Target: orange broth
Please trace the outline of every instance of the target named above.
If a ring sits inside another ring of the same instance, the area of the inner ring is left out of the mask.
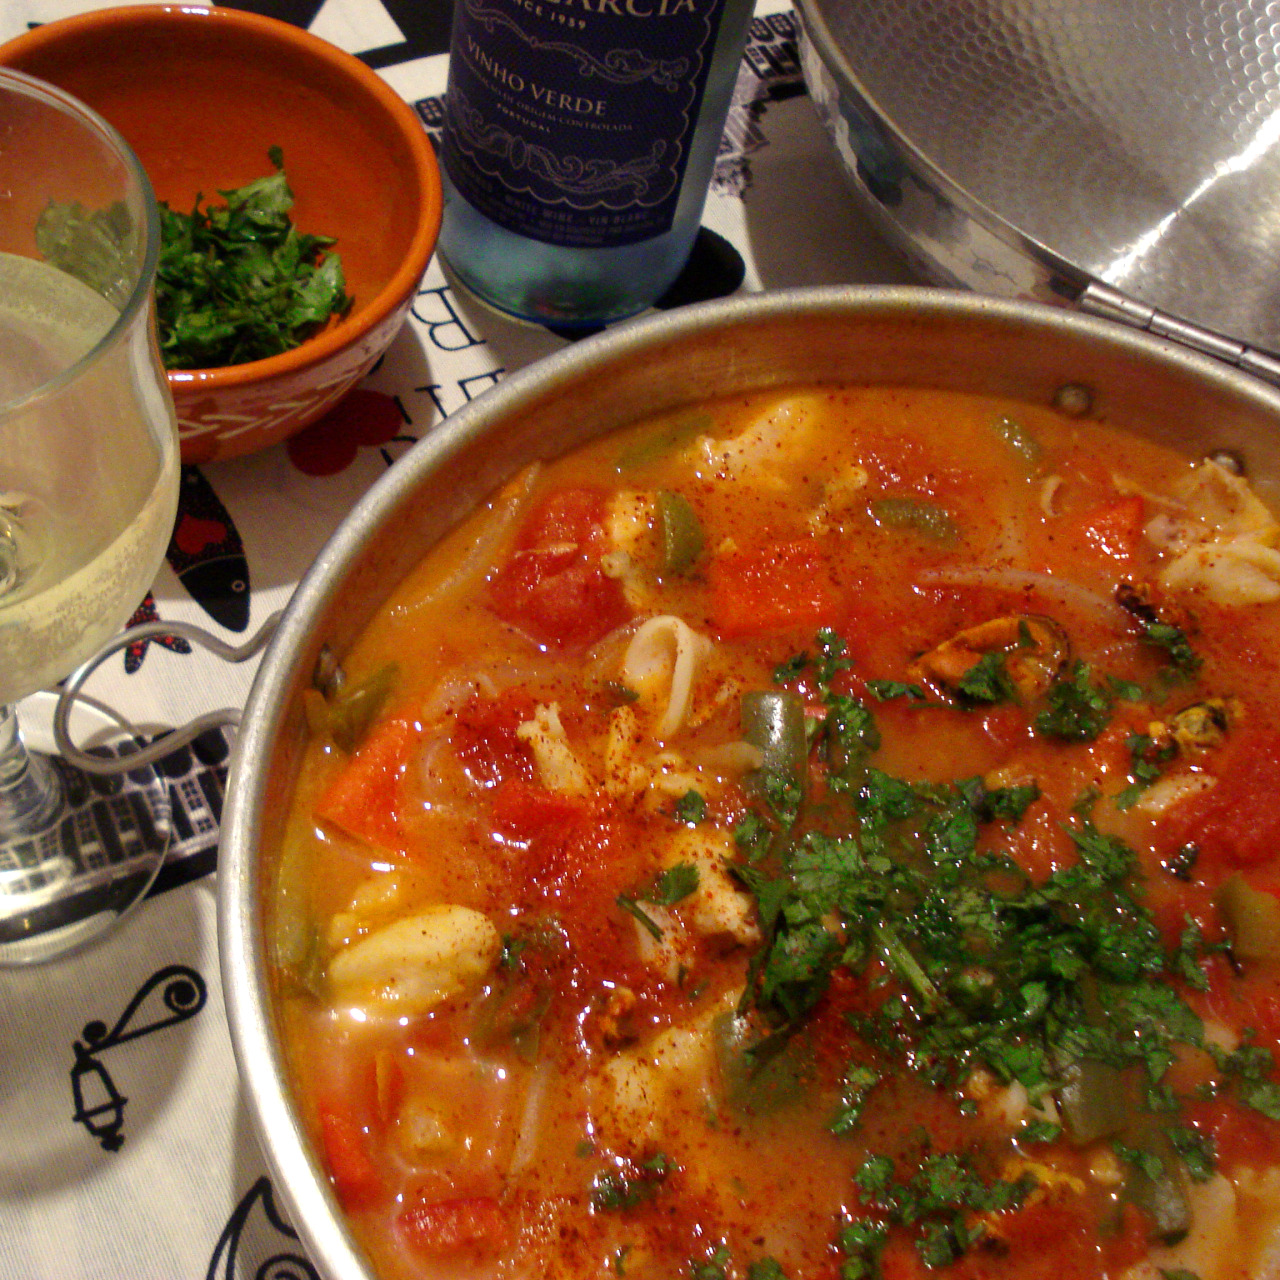
[[[276,929],[284,1041],[301,1108],[344,1209],[380,1277],[447,1277],[940,1278],[1257,1277],[1276,1273],[1280,1219],[1280,1091],[1273,1057],[1280,1034],[1280,554],[1280,530],[1229,460],[1201,461],[1052,409],[937,391],[807,387],[729,399],[641,424],[516,477],[405,581],[344,661],[346,685],[313,695],[314,728],[281,856]],[[353,689],[382,681],[390,692],[349,742]]]

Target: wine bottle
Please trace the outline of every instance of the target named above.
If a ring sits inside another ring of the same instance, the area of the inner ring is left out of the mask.
[[[696,236],[750,21],[753,0],[455,0],[442,144],[445,207],[438,252],[460,283],[490,305],[521,318],[564,327],[595,326],[638,313],[659,298],[680,273]]]

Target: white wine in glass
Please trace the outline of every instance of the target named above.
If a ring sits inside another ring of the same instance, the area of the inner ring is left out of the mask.
[[[83,946],[113,925],[147,891],[168,841],[168,789],[151,769],[135,769],[108,784],[77,773],[67,762],[29,752],[24,745],[13,704],[65,677],[119,631],[153,582],[172,532],[178,494],[178,450],[174,411],[154,334],[154,277],[159,245],[159,220],[150,185],[127,144],[109,125],[69,95],[15,71],[0,72],[0,965],[44,960]]]

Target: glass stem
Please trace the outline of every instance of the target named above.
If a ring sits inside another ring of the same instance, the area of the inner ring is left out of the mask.
[[[63,787],[55,769],[45,757],[31,754],[24,743],[14,708],[10,705],[0,706],[0,838],[9,843],[24,835],[34,836],[45,830],[62,811],[64,803]]]

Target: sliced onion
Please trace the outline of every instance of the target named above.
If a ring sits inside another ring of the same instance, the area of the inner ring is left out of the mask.
[[[489,517],[482,526],[466,554],[446,576],[421,596],[411,601],[399,603],[390,610],[390,617],[399,619],[411,616],[419,610],[437,603],[447,595],[468,586],[490,568],[499,546],[529,503],[541,464],[534,463],[524,469],[506,485],[495,500]]]
[[[1076,583],[1047,574],[1008,568],[986,569],[978,567],[928,569],[918,574],[915,589],[944,586],[964,586],[983,587],[1012,592],[1034,592],[1049,601],[1077,611],[1113,628],[1120,619],[1128,620],[1128,615],[1112,600]]]

